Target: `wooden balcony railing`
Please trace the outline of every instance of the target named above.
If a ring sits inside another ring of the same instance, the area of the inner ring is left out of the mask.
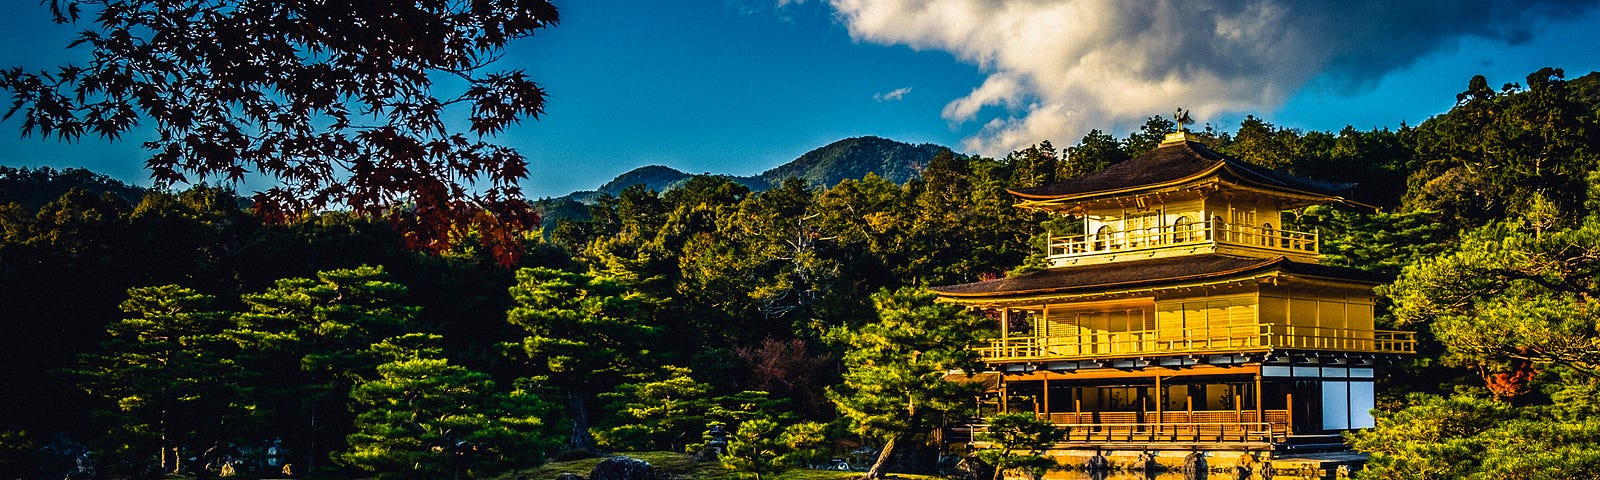
[[[1075,335],[1057,335],[1038,337],[1018,337],[996,340],[977,350],[986,362],[998,362],[1042,360],[1073,360],[1170,354],[1222,353],[1274,349],[1291,349],[1383,353],[1415,353],[1415,333],[1405,331],[1370,330],[1273,324],[1261,324],[1203,329],[1117,331],[1090,331]]]
[[[1173,225],[1118,232],[1049,238],[1046,256],[1051,260],[1118,253],[1155,248],[1209,244],[1228,244],[1290,253],[1316,255],[1319,250],[1317,233],[1273,229],[1209,221],[1182,225]]]
[[[1176,443],[1253,443],[1257,444],[1280,443],[1287,439],[1289,432],[1288,412],[1284,410],[1264,410],[1261,418],[1257,418],[1256,411],[1193,411],[1163,412],[1158,422],[1155,412],[1095,412],[1038,414],[1038,417],[1068,431],[1061,444],[1101,443],[1124,443],[1147,444]],[[987,424],[978,423],[969,425],[971,441],[982,445]]]

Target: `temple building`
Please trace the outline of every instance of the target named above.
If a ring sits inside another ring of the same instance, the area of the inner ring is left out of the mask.
[[[1030,412],[1070,430],[1061,451],[1246,451],[1284,454],[1344,449],[1341,432],[1373,426],[1375,368],[1396,357],[1415,353],[1413,333],[1375,329],[1373,287],[1387,280],[1355,269],[1318,264],[1318,234],[1284,229],[1284,214],[1315,204],[1347,202],[1336,195],[1350,186],[1300,178],[1249,164],[1217,153],[1180,131],[1143,156],[1064,183],[1011,191],[1019,207],[1081,219],[1081,234],[1049,237],[1046,270],[1006,278],[933,288],[944,300],[986,312],[997,320],[1001,337],[980,351],[990,370],[987,394],[979,400],[981,416],[1002,412]]]

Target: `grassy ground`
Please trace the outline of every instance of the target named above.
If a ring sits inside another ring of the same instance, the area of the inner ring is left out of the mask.
[[[694,462],[690,455],[670,452],[629,452],[616,454],[616,456],[627,456],[648,462],[659,471],[683,480],[748,480],[753,479],[726,470],[715,462]],[[561,462],[551,462],[535,468],[515,471],[488,480],[553,480],[562,473],[572,473],[586,477],[595,465],[604,458],[591,458]],[[847,480],[861,477],[861,473],[823,470],[793,469],[766,480]],[[938,477],[919,475],[897,475],[896,477],[907,480],[933,480]]]
[[[679,480],[754,480],[752,476],[745,476],[726,470],[718,462],[694,462],[691,455],[661,451],[617,453],[612,456],[625,456],[649,462],[654,468]],[[509,472],[484,480],[553,480],[563,473],[572,473],[586,478],[595,465],[606,457],[584,459],[547,463],[538,467]],[[852,480],[860,477],[862,472],[824,470],[792,469],[773,477],[769,477],[762,480]],[[942,480],[938,477],[923,475],[891,474],[891,478],[903,480]],[[242,474],[224,480],[254,480],[261,478],[247,474]],[[168,475],[165,480],[193,480],[192,476]],[[376,477],[362,476],[355,480],[371,480]]]

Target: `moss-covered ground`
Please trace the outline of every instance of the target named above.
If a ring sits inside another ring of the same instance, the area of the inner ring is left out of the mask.
[[[654,452],[632,452],[613,454],[613,456],[627,456],[648,462],[659,471],[683,480],[753,480],[753,476],[747,476],[726,470],[718,462],[696,462],[687,454],[658,451]],[[586,477],[589,473],[604,457],[551,462],[535,468],[518,470],[494,477],[488,480],[553,480],[562,473],[571,473]],[[773,477],[762,480],[844,480],[858,478],[863,474],[858,472],[800,469],[792,469]],[[896,474],[895,477],[907,480],[935,480],[934,476]]]

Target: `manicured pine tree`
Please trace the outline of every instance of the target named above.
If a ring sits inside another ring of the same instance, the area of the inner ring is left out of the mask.
[[[613,400],[607,409],[617,425],[596,432],[601,444],[610,449],[638,450],[645,449],[679,451],[693,439],[697,440],[707,423],[706,414],[712,407],[709,384],[696,380],[688,368],[666,365],[657,373],[627,375],[631,382],[618,385],[612,392],[601,394],[601,398]]]
[[[542,435],[540,415],[548,408],[539,398],[523,390],[500,392],[488,375],[449,363],[438,346],[443,338],[433,334],[409,334],[374,344],[372,351],[390,360],[376,367],[376,375],[355,385],[349,395],[359,413],[355,422],[356,432],[346,437],[351,448],[334,456],[340,463],[379,473],[380,478],[473,478],[526,463],[537,458],[547,437]]]
[[[849,421],[854,432],[869,441],[883,444],[879,457],[863,478],[871,479],[884,477],[884,468],[899,443],[937,426],[940,414],[959,410],[974,393],[970,384],[947,381],[946,376],[953,370],[973,371],[979,366],[977,353],[972,349],[987,331],[984,321],[955,305],[936,303],[934,294],[925,290],[907,287],[896,291],[881,291],[872,296],[879,320],[856,329],[839,328],[829,335],[845,348],[843,383],[830,388],[828,396]]]
[[[760,480],[765,476],[770,477],[788,469],[782,458],[785,449],[783,443],[778,440],[782,430],[777,422],[767,418],[756,418],[742,422],[729,440],[726,453],[718,457],[725,468],[741,473],[753,475],[756,480]]]
[[[1047,471],[1062,468],[1053,458],[1043,456],[1044,452],[1065,437],[1067,431],[1039,418],[1032,414],[1008,413],[989,418],[986,432],[979,438],[990,443],[991,447],[977,451],[977,457],[995,468],[993,480],[1001,480],[1006,470],[1021,470],[1036,480],[1042,477]]]
[[[265,292],[243,295],[248,310],[237,317],[241,326],[235,336],[255,351],[258,368],[270,372],[281,425],[305,424],[306,428],[301,447],[307,471],[316,467],[317,458],[341,447],[322,442],[338,443],[349,425],[347,404],[352,383],[369,374],[379,362],[367,349],[377,341],[395,335],[413,323],[419,309],[397,303],[406,294],[406,286],[388,281],[383,267],[365,266],[319,272],[315,278],[282,278]]]
[[[91,394],[115,401],[118,411],[115,417],[138,443],[156,443],[159,447],[159,462],[164,472],[180,472],[182,448],[199,449],[207,441],[219,441],[226,433],[224,423],[243,418],[249,411],[247,392],[240,382],[246,374],[233,360],[234,347],[221,335],[233,324],[225,313],[210,310],[215,298],[178,285],[129,288],[128,297],[120,306],[127,316],[107,326],[108,337],[98,351],[80,356],[80,385]]]
[[[522,269],[517,272],[517,282],[510,290],[514,303],[507,316],[509,322],[525,329],[530,334],[520,343],[535,371],[550,386],[565,394],[567,411],[572,424],[569,446],[573,449],[593,449],[595,445],[589,430],[588,402],[599,393],[610,389],[606,385],[616,383],[628,370],[628,361],[647,357],[649,341],[656,329],[648,323],[650,300],[612,277],[562,271],[539,267]]]

